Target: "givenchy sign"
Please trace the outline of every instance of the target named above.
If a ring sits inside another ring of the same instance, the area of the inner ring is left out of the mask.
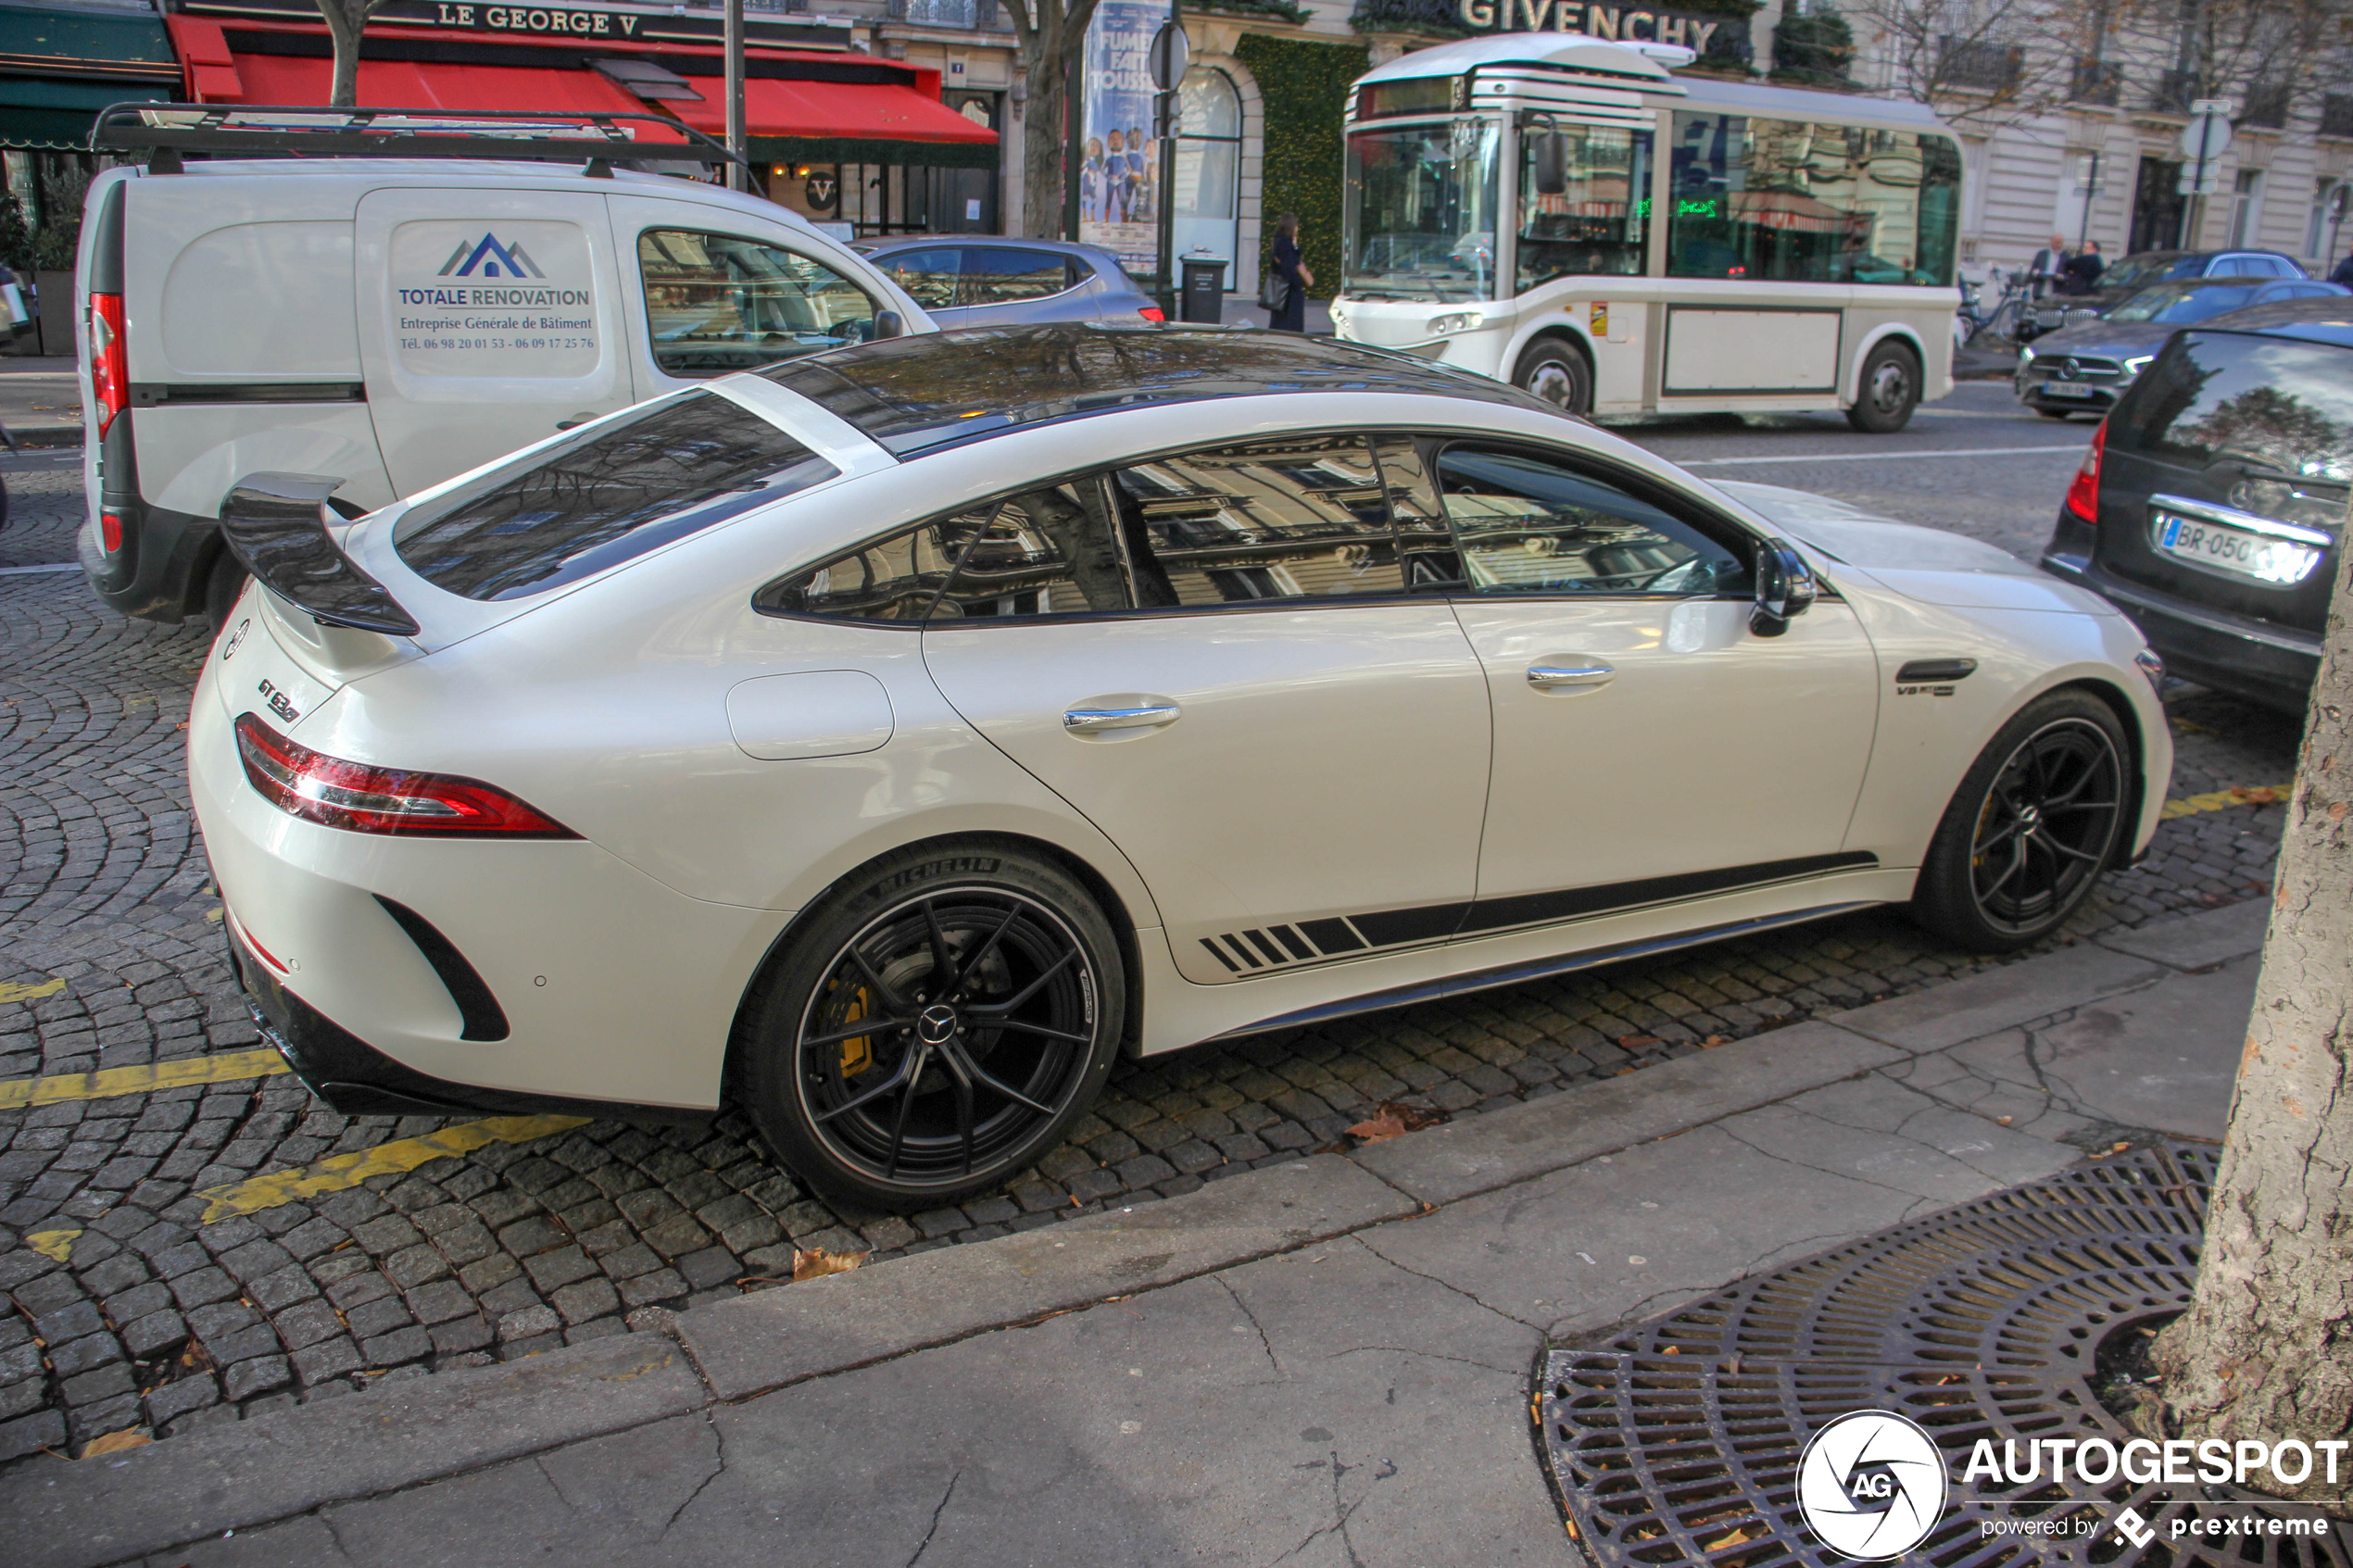
[[[1598,39],[1645,41],[1684,45],[1704,55],[1724,19],[1720,16],[1708,19],[1670,11],[1576,0],[1458,0],[1458,13],[1465,26],[1500,32],[1553,31],[1583,33]]]

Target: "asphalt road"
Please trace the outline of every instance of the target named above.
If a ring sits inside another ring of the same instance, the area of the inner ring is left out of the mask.
[[[2007,382],[1971,382],[1960,384],[1949,397],[1920,408],[1904,432],[1880,437],[1857,433],[1837,413],[1750,416],[1724,415],[1609,420],[1606,428],[1713,481],[1743,481],[1814,491],[1894,519],[1953,530],[1999,546],[2031,562],[2047,539],[2063,495],[2095,424],[2088,418],[2063,421],[2036,415],[2017,403]]]

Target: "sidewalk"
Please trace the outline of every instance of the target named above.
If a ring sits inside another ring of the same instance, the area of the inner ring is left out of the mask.
[[[23,446],[81,445],[83,440],[76,360],[69,357],[0,357],[0,421]]]
[[[1543,1351],[1663,1311],[1744,1275],[2063,1168],[2150,1132],[2220,1138],[2250,1003],[2266,908],[2259,901],[2119,935],[1446,1126],[1244,1174],[1184,1197],[753,1295],[513,1364],[404,1380],[116,1455],[20,1471],[0,1483],[0,1506],[22,1568],[190,1564],[1552,1564],[1570,1559],[1529,1425],[1529,1374]]]

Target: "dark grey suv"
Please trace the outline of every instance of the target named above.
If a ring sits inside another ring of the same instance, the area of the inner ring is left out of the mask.
[[[2099,592],[2131,616],[2172,671],[2196,683],[2300,712],[2309,694],[2353,483],[2353,298],[2336,297],[2232,311],[2175,333],[2108,417],[2068,494],[2041,567]]]

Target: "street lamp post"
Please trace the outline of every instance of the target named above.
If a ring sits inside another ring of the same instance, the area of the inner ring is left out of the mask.
[[[749,190],[745,94],[745,31],[744,0],[725,0],[724,33],[725,114],[725,136],[727,147],[740,161],[729,165],[728,187],[741,192]]]

